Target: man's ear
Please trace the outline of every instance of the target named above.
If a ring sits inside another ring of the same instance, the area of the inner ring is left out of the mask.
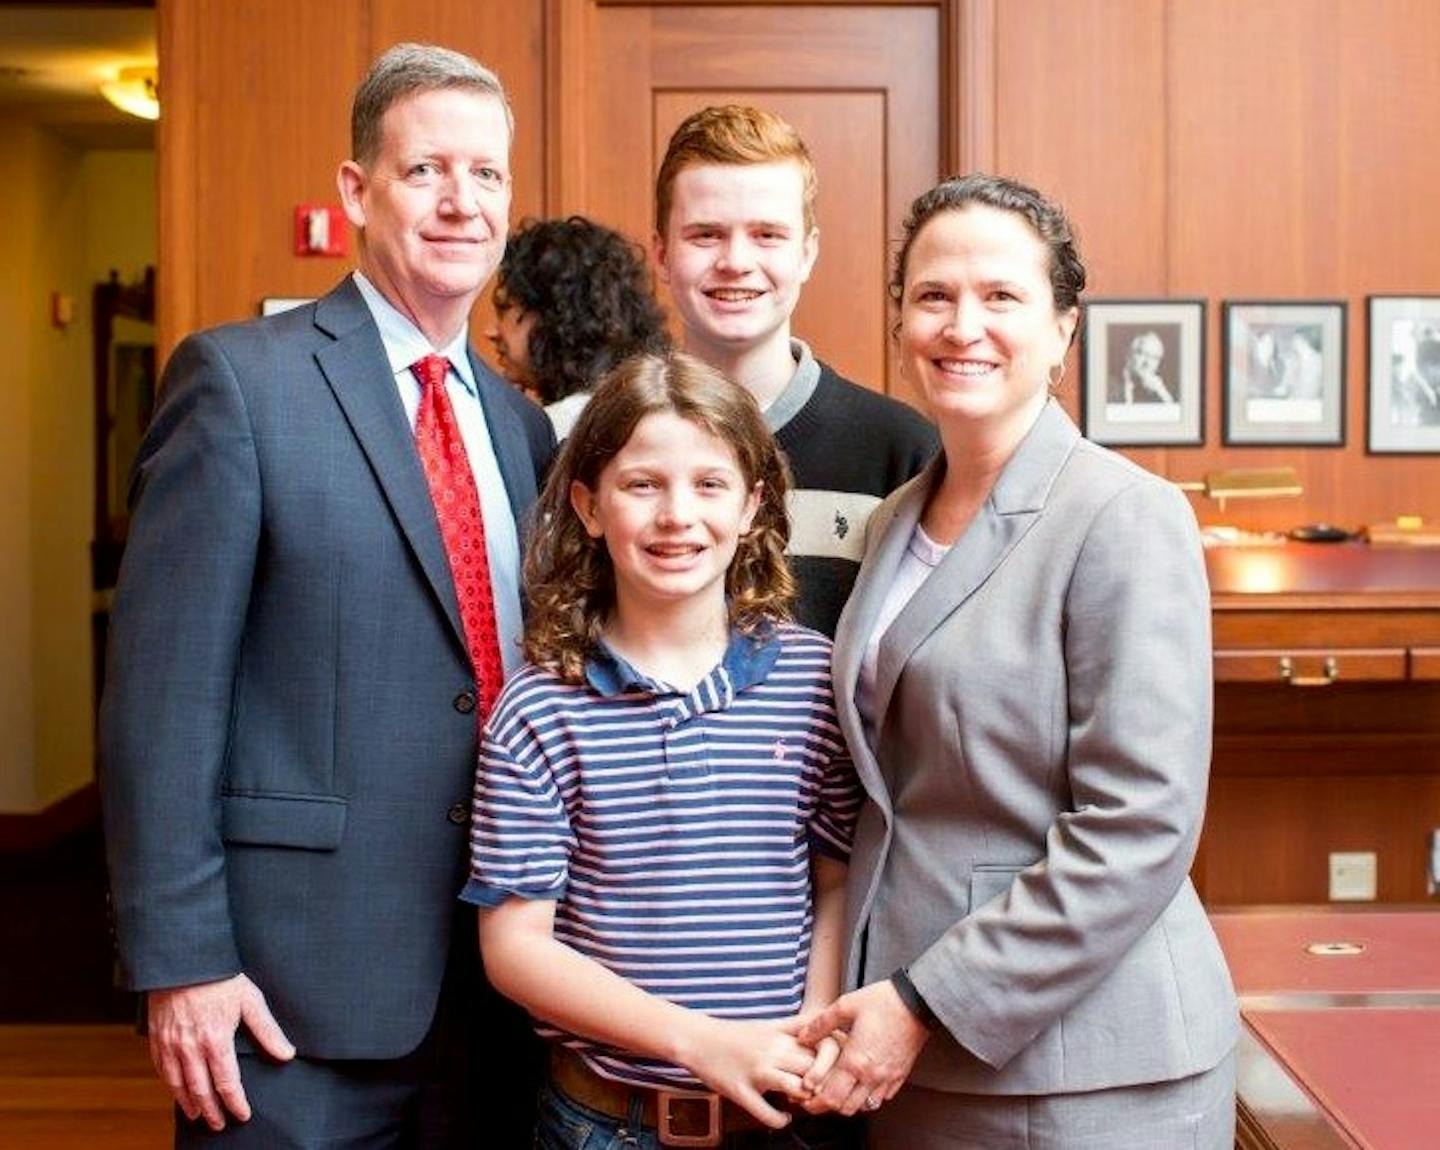
[[[667,245],[663,234],[658,229],[652,233],[651,242],[651,255],[657,280],[669,286],[670,281],[666,260]]]
[[[346,160],[339,165],[336,178],[338,190],[346,216],[352,226],[359,230],[365,227],[364,194],[368,185],[368,175],[360,164],[353,160]]]
[[[801,284],[808,282],[819,253],[820,235],[818,227],[814,227],[809,230],[802,242],[802,273],[800,279]]]

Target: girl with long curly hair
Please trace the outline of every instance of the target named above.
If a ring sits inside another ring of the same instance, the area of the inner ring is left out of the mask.
[[[827,638],[789,622],[785,464],[751,395],[699,360],[674,352],[627,359],[595,391],[548,478],[526,560],[528,665],[509,681],[483,734],[471,836],[471,877],[463,896],[481,907],[481,950],[491,982],[529,1010],[552,1050],[536,1145],[572,1147],[575,1129],[628,1131],[638,1145],[710,1145],[748,1129],[746,1145],[837,1148],[853,1144],[846,1120],[787,1110],[809,1069],[834,1057],[833,1039],[806,1048],[793,1037],[801,1022],[838,995],[841,891],[860,792],[832,709]]]

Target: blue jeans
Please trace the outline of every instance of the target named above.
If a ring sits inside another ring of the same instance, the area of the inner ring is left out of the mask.
[[[656,1131],[639,1125],[638,1121],[629,1122],[583,1107],[547,1081],[542,1087],[539,1096],[539,1114],[534,1143],[535,1150],[662,1150]],[[859,1120],[833,1116],[815,1117],[798,1113],[785,1129],[779,1131],[755,1130],[724,1135],[721,1145],[728,1150],[858,1150],[863,1144],[863,1129]]]

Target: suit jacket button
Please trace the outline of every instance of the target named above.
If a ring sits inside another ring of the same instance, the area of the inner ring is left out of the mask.
[[[470,714],[476,709],[477,701],[474,692],[467,690],[458,694],[453,701],[454,709],[463,714]]]
[[[469,819],[469,810],[467,804],[461,802],[457,802],[450,807],[447,813],[447,817],[448,821],[457,826],[466,824]]]

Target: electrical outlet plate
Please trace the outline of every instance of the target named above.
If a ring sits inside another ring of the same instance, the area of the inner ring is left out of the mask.
[[[1375,852],[1332,852],[1329,856],[1329,900],[1334,901],[1374,901],[1377,896],[1377,856]]]

